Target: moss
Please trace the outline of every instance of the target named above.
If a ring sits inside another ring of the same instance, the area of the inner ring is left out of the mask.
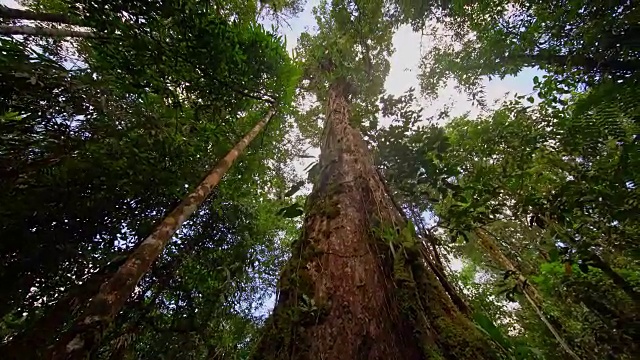
[[[340,190],[339,186],[334,184],[330,184],[326,190],[323,196],[313,202],[313,207],[309,210],[309,214],[312,214],[322,216],[331,219],[337,218],[340,214],[339,202],[339,198],[337,195],[339,194]]]
[[[447,359],[481,359],[494,357],[487,352],[490,347],[471,322],[455,309],[443,289],[438,279],[425,268],[423,259],[409,225],[399,231],[390,226],[373,229],[379,250],[391,252],[387,262],[396,287],[394,297],[403,320],[412,330],[417,343],[421,345],[423,358],[436,360]]]

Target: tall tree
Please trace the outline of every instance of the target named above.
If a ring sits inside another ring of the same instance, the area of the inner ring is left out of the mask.
[[[52,350],[51,359],[83,359],[98,346],[103,333],[134,291],[137,284],[163,250],[176,231],[191,216],[210,194],[233,163],[249,144],[266,125],[273,115],[274,110],[272,108],[265,117],[241,140],[234,147],[210,172],[201,183],[154,228],[149,236],[137,246],[110,279],[101,286],[99,291],[91,300],[87,308],[75,322],[70,331],[61,336],[59,343]]]
[[[292,257],[283,270],[279,285],[277,303],[253,357],[264,359],[296,358],[353,359],[365,358],[410,359],[436,358],[485,359],[493,358],[491,347],[474,326],[454,305],[436,276],[425,263],[412,225],[408,223],[386,189],[383,178],[377,172],[359,128],[377,114],[370,99],[379,94],[389,66],[386,57],[390,52],[391,25],[385,14],[387,9],[382,2],[333,2],[314,8],[319,32],[313,36],[305,33],[300,40],[307,67],[308,89],[320,100],[325,101],[325,117],[317,179],[307,202],[302,234],[294,244]]]

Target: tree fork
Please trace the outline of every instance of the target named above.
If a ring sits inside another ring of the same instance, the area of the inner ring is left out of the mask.
[[[98,346],[103,333],[121,309],[141,278],[148,270],[177,230],[196,210],[208,196],[232,164],[271,119],[276,110],[271,107],[266,116],[247,133],[213,169],[197,187],[174,209],[163,219],[129,256],[125,262],[109,280],[101,286],[99,293],[90,302],[87,308],[71,327],[49,351],[47,358],[57,360],[86,359]]]

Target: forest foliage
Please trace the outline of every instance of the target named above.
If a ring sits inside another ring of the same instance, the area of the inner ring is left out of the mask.
[[[151,230],[271,108],[276,114],[235,163],[198,211],[181,227],[92,350],[97,359],[246,359],[253,352],[271,308],[278,278],[300,232],[305,196],[298,191],[315,180],[320,169],[312,164],[302,172],[297,160],[308,156],[306,146],[320,146],[329,83],[339,77],[348,83],[353,126],[364,135],[378,170],[418,237],[431,251],[477,327],[504,359],[634,359],[640,351],[640,189],[640,118],[639,39],[640,6],[634,2],[513,0],[391,1],[324,1],[312,11],[317,27],[302,33],[291,55],[281,32],[306,6],[297,0],[247,1],[101,1],[36,0],[23,2],[28,14],[0,7],[0,278],[0,352],[16,359],[43,358],[82,312],[103,283]],[[406,25],[424,34],[431,47],[421,60],[420,87],[399,96],[384,93],[394,30]],[[427,117],[424,109],[449,80],[484,110],[477,116]],[[533,67],[540,74],[531,79],[534,93],[513,95],[494,107],[486,103],[483,80],[515,75]],[[450,270],[451,263],[462,263],[462,269]]]

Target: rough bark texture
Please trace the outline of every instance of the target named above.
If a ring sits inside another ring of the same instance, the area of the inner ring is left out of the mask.
[[[276,308],[253,355],[253,359],[404,359],[493,359],[490,347],[479,334],[470,321],[458,311],[435,276],[425,264],[415,238],[405,238],[406,225],[385,189],[384,184],[370,158],[367,147],[359,132],[349,124],[350,107],[344,85],[338,82],[330,86],[328,100],[328,108],[320,159],[320,176],[308,201],[303,233],[294,246],[292,257],[281,274]]]
[[[110,279],[102,285],[98,294],[92,299],[84,313],[79,317],[70,329],[51,350],[50,359],[85,359],[99,344],[103,333],[118,313],[142,277],[149,269],[151,265],[160,254],[177,229],[181,226],[208,196],[232,164],[248,145],[264,127],[274,113],[271,109],[266,117],[261,121],[220,161],[200,184],[174,209],[157,225],[149,236],[131,253],[126,261]]]
[[[95,36],[92,32],[63,29],[46,28],[42,27],[19,26],[0,25],[0,35],[26,35],[35,36],[58,37],[69,37],[90,38]]]

